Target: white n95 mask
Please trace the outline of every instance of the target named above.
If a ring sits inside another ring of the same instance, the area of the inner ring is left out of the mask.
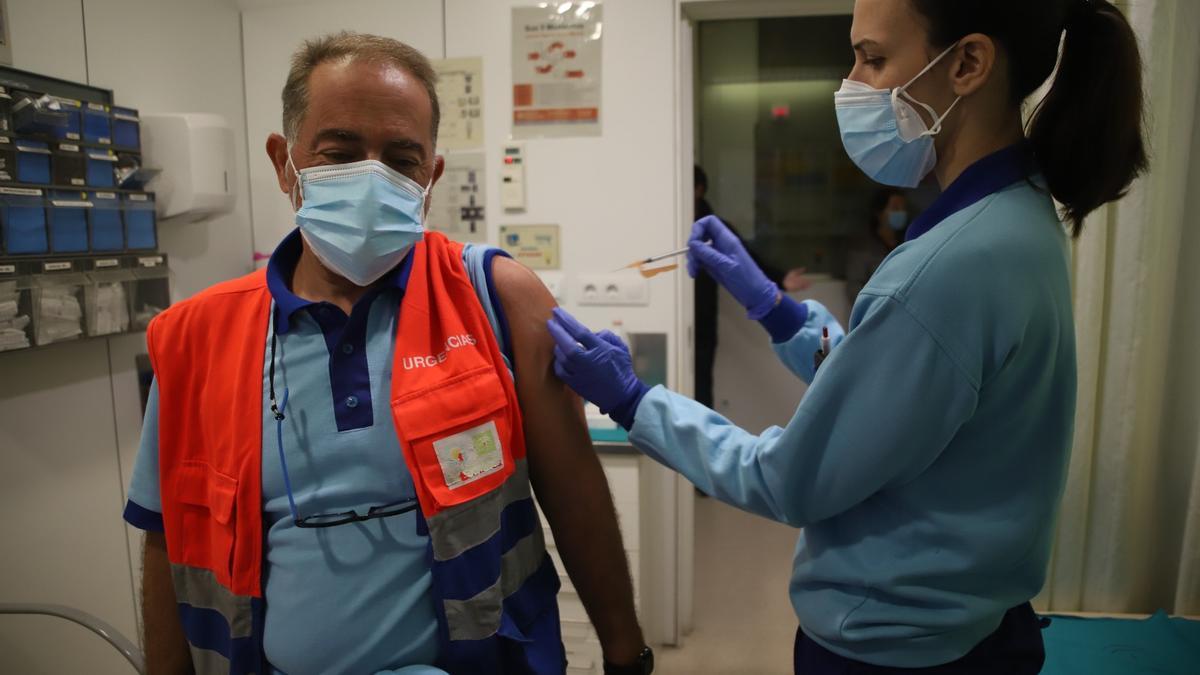
[[[838,121],[843,144],[852,161],[872,179],[886,185],[905,188],[916,187],[936,165],[937,159],[933,137],[940,132],[944,121],[961,99],[960,95],[941,117],[928,105],[915,100],[905,90],[954,49],[956,45],[951,45],[906,84],[893,90],[877,89],[856,81],[844,80],[841,88],[834,95]],[[927,126],[912,104],[920,105],[934,121],[932,128]]]
[[[400,263],[416,243],[423,239],[425,204],[432,182],[424,188],[409,178],[376,160],[365,160],[352,163],[309,167],[299,171],[297,180],[303,199],[294,219],[314,255],[331,271],[359,286],[372,284]],[[297,202],[293,193],[293,208]]]

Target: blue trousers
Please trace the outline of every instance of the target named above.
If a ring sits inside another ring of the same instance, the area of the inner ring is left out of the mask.
[[[996,631],[982,641],[966,655],[953,662],[933,667],[913,669],[872,665],[852,660],[829,651],[806,636],[802,629],[798,630],[795,645],[795,675],[1035,675],[1041,671],[1045,657],[1041,633],[1042,623],[1028,602],[1008,610]]]

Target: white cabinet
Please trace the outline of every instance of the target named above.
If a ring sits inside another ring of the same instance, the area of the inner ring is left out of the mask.
[[[548,523],[542,514],[542,523],[548,551],[558,571],[562,586],[558,598],[563,640],[567,654],[569,675],[599,674],[603,672],[603,663],[600,643],[577,592],[568,576]],[[641,534],[640,511],[640,456],[600,454],[601,463],[607,477],[617,515],[634,588],[635,604],[641,614],[640,592],[640,538]]]

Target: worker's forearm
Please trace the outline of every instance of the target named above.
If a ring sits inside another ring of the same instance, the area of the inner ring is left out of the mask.
[[[143,551],[142,609],[144,633],[145,662],[148,675],[185,675],[194,672],[189,649],[181,624],[172,581],[163,533],[146,532]]]
[[[575,465],[557,467],[556,475],[575,476],[571,481],[551,477],[531,464],[535,489],[552,528],[556,544],[571,579],[597,632],[606,660],[618,664],[634,663],[645,644],[634,608],[632,584],[610,492],[598,459],[590,447],[570,452],[570,457],[560,457],[558,461]]]

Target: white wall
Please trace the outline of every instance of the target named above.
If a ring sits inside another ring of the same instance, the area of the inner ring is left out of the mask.
[[[673,0],[605,2],[603,133],[601,137],[526,141],[528,212],[506,217],[499,203],[501,145],[511,134],[511,58],[510,7],[528,2],[496,0],[446,0],[444,34],[441,0],[411,0],[402,4],[385,0],[352,0],[336,3],[270,0],[243,0],[243,37],[255,242],[258,252],[267,254],[292,227],[292,212],[263,149],[268,134],[280,130],[280,95],[291,54],[305,38],[344,29],[377,33],[406,41],[432,58],[482,55],[484,61],[485,125],[489,235],[494,244],[500,224],[560,224],[563,229],[563,268],[574,272],[608,272],[640,254],[669,249],[677,240],[674,92]],[[603,328],[615,318],[624,319],[626,331],[674,332],[673,280],[668,277],[652,281],[652,305],[614,313],[611,309],[581,309],[569,296],[566,304],[584,320]]]
[[[528,213],[505,218],[499,204],[499,148],[510,132],[510,6],[527,3],[510,0],[355,0],[335,3],[282,0],[14,0],[8,0],[15,67],[114,89],[118,102],[149,112],[210,112],[224,115],[235,130],[239,189],[235,213],[208,222],[161,228],[161,248],[171,256],[175,299],[250,269],[253,249],[267,254],[291,227],[291,211],[277,187],[263,148],[267,134],[280,128],[280,94],[290,55],[304,37],[346,28],[394,36],[432,56],[483,56],[485,71],[489,230],[494,242],[500,224],[557,223],[563,227],[562,266],[572,272],[606,272],[636,256],[673,248],[684,234],[680,201],[679,139],[677,121],[677,0],[610,0],[606,1],[602,137],[528,142]],[[0,561],[0,599],[58,602],[92,611],[132,637],[137,631],[135,601],[139,536],[118,520],[141,428],[133,357],[144,349],[142,335],[69,344],[0,357],[0,504],[5,513],[22,515],[0,523],[5,552]],[[109,647],[47,619],[0,619],[0,673],[129,672]],[[681,278],[668,275],[651,281],[651,306],[625,309],[579,307],[569,295],[566,306],[597,329],[620,317],[629,331],[668,333],[671,382],[679,380],[676,343]],[[674,480],[655,465],[651,485],[662,485],[663,514],[676,508]],[[664,540],[657,564],[667,568],[677,564],[673,544]],[[672,639],[677,630],[673,608],[664,608],[669,625],[661,639]],[[655,591],[674,598],[674,586]]]
[[[247,127],[249,134],[249,166],[256,252],[269,255],[281,239],[294,228],[293,213],[286,196],[280,191],[274,170],[264,148],[269,133],[282,132],[280,95],[289,69],[291,55],[306,39],[341,30],[367,32],[394,38],[406,42],[432,58],[441,58],[443,51],[442,0],[342,0],[338,2],[261,0],[243,0],[242,29]]]
[[[683,237],[683,217],[676,204],[679,184],[676,114],[676,3],[672,0],[607,0],[603,6],[603,24],[601,137],[524,141],[528,212],[507,217],[499,205],[501,148],[511,131],[511,7],[531,4],[520,0],[446,0],[447,57],[481,56],[484,64],[485,128],[488,173],[487,204],[491,241],[496,242],[499,225],[555,223],[562,226],[562,268],[568,272],[566,308],[595,329],[608,327],[614,319],[621,319],[627,332],[660,332],[668,335],[670,382],[677,381],[677,275],[668,275],[650,280],[651,304],[645,308],[580,307],[573,292],[575,274],[608,272],[640,256],[675,248]],[[677,542],[658,537],[642,540],[642,622],[652,642],[675,642],[680,631],[676,577],[680,564]],[[643,502],[643,531],[668,532],[690,528],[690,521],[676,522],[678,487],[673,475],[652,462],[643,463],[648,499]]]
[[[133,639],[137,634],[134,581],[139,572],[140,535],[133,529],[128,539],[120,515],[140,432],[140,408],[133,356],[144,350],[144,337],[133,335],[0,355],[0,496],[0,511],[11,514],[0,525],[5,554],[0,559],[0,600],[63,603],[94,613]],[[233,214],[201,223],[160,227],[160,245],[171,258],[173,295],[178,299],[250,269],[249,205],[245,171],[245,131],[239,15],[236,5],[222,0],[8,0],[15,67],[86,83],[113,89],[118,103],[148,112],[209,112],[224,115],[235,129],[237,202]],[[132,673],[116,652],[88,632],[56,619],[0,617],[0,673]]]
[[[281,129],[279,95],[286,76],[289,56],[305,37],[346,29],[382,34],[408,42],[432,58],[478,56],[483,58],[489,240],[496,243],[499,225],[555,223],[562,226],[562,268],[569,271],[566,307],[594,328],[606,327],[619,317],[628,332],[661,332],[669,335],[672,382],[676,380],[677,276],[652,280],[650,306],[619,309],[578,306],[572,292],[574,274],[608,272],[638,256],[671,249],[682,239],[682,216],[677,207],[677,172],[675,0],[610,0],[604,4],[602,133],[601,137],[526,141],[527,212],[506,217],[499,203],[501,148],[511,132],[511,6],[531,4],[517,0],[422,0],[399,3],[376,0],[353,0],[334,4],[314,1],[242,0],[248,128],[251,140],[250,174],[257,250],[265,255],[292,226],[292,213],[262,148],[268,133]],[[674,640],[676,632],[673,583],[651,607],[666,607],[659,639]],[[646,564],[675,569],[675,546],[656,541]],[[670,489],[655,491],[669,501],[667,513],[674,514],[674,480],[656,465],[647,469],[651,477]]]

